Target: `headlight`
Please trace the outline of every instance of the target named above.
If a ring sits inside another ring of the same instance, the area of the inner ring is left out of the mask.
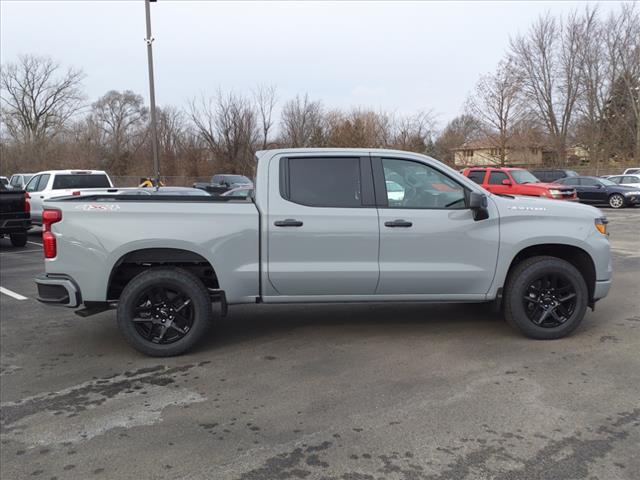
[[[606,217],[599,217],[594,220],[595,226],[598,231],[603,235],[607,235],[607,224],[609,223]]]
[[[560,195],[562,192],[560,190],[554,189],[549,189],[549,192],[553,195]]]
[[[640,191],[632,191],[628,192],[625,192],[624,194],[625,196],[640,195]]]

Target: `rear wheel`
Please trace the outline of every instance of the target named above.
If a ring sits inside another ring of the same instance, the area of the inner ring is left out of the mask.
[[[26,232],[24,233],[14,233],[10,234],[10,240],[13,246],[16,247],[22,247],[26,246],[27,242],[27,234]]]
[[[612,194],[609,198],[609,205],[613,208],[621,208],[623,207],[625,202],[624,197],[620,194],[614,193],[616,194]]]
[[[147,355],[161,357],[178,355],[184,353],[203,337],[211,323],[212,312],[211,303],[208,291],[199,279],[187,271],[177,268],[153,268],[140,274],[130,281],[123,291],[118,304],[117,319],[120,330],[127,341],[137,350]]]
[[[528,337],[538,339],[552,339],[564,337],[577,328],[585,314],[588,302],[588,290],[584,279],[579,271],[570,263],[555,257],[540,256],[530,258],[517,265],[508,278],[504,303],[505,319]]]

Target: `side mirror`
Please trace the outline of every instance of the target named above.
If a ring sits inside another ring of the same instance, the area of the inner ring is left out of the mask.
[[[595,185],[596,188],[599,189],[603,188],[603,185],[598,183],[598,184]]]
[[[504,179],[503,181],[502,179],[502,185],[509,186],[513,185],[512,184],[512,181],[508,179]]]
[[[488,203],[487,196],[481,193],[471,191],[469,195],[469,207],[472,211],[474,220],[477,221],[486,219],[489,217],[488,212]]]

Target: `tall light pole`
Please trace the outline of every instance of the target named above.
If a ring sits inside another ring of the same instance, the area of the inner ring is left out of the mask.
[[[147,45],[148,67],[150,98],[150,116],[152,139],[152,148],[154,171],[155,178],[153,183],[157,188],[160,184],[160,170],[158,154],[158,139],[156,117],[155,92],[154,80],[153,61],[152,43],[154,39],[152,36],[151,29],[150,2],[157,0],[145,0],[146,28],[146,36],[145,41]]]

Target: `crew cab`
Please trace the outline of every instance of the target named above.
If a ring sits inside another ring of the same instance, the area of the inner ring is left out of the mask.
[[[425,156],[404,151],[353,149],[284,149],[258,152],[255,188],[247,197],[103,194],[52,199],[45,202],[43,236],[45,272],[36,278],[40,301],[80,309],[77,313],[85,316],[115,307],[117,323],[125,339],[137,350],[156,357],[185,353],[204,335],[213,318],[212,302],[220,302],[222,316],[235,304],[353,302],[492,302],[503,310],[505,318],[529,337],[541,339],[564,337],[581,323],[587,308],[608,294],[612,276],[606,220],[598,209],[577,203],[551,201],[540,198],[494,195],[440,162]]]
[[[12,245],[16,247],[24,247],[27,242],[27,232],[31,226],[29,197],[27,193],[21,190],[16,190],[9,188],[0,182],[0,237],[9,236]]]
[[[463,170],[463,174],[492,193],[502,195],[518,195],[540,197],[544,197],[554,199],[576,201],[577,197],[575,188],[554,183],[543,183],[535,176],[527,170],[519,168],[505,168],[468,168]]]
[[[47,199],[60,196],[74,195],[79,196],[114,188],[110,178],[104,171],[92,170],[52,170],[39,172],[33,175],[24,189],[30,194],[31,200],[31,217],[34,224],[40,225],[42,221],[42,216],[43,202]]]

